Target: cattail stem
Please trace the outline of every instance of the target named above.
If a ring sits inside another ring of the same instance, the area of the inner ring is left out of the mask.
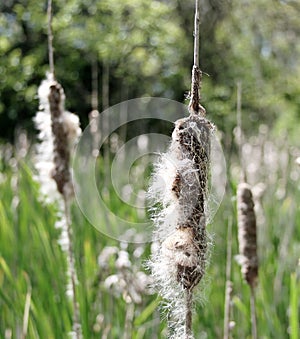
[[[242,181],[246,181],[246,174],[242,153],[243,138],[242,127],[242,113],[241,109],[242,105],[242,82],[238,80],[237,85],[237,104],[236,109],[237,129],[237,139],[239,156],[241,167],[241,179]]]
[[[228,224],[227,239],[227,248],[226,269],[226,278],[225,295],[224,316],[224,339],[228,339],[230,334],[230,325],[229,327],[230,319],[230,310],[232,287],[232,282],[230,281],[231,271],[232,247],[232,220],[229,220]]]
[[[127,305],[126,309],[124,334],[123,339],[128,339],[132,338],[132,326],[134,317],[135,305],[134,303],[129,303],[131,304]]]
[[[190,113],[205,115],[206,113],[205,109],[200,104],[200,91],[202,75],[202,72],[199,67],[199,45],[200,35],[199,26],[200,20],[199,16],[200,10],[200,0],[196,0],[195,3],[194,29],[194,63],[192,71],[192,81],[190,97],[189,109]]]
[[[27,290],[25,302],[23,318],[22,337],[22,339],[26,339],[28,331],[29,317],[31,302],[31,296],[32,290],[29,278],[28,278],[26,274],[25,277],[27,281]]]
[[[68,197],[64,196],[64,209],[66,220],[67,229],[68,243],[67,255],[69,264],[70,275],[72,291],[73,313],[73,330],[76,336],[76,339],[80,339],[81,337],[80,313],[79,306],[77,299],[76,282],[77,278],[76,274],[75,261],[73,247],[72,231],[71,224],[70,206],[70,202]]]
[[[199,15],[200,9],[200,0],[196,0],[195,3],[195,8],[194,27],[194,66],[199,67],[199,50],[200,34],[199,27],[200,19]]]
[[[99,106],[98,99],[98,62],[97,57],[93,57],[92,62],[91,68],[92,82],[92,89],[91,102],[92,110],[98,110],[98,104]]]
[[[49,61],[50,73],[54,75],[54,60],[53,45],[53,41],[52,22],[52,0],[48,0],[47,12],[48,24],[48,51]]]
[[[103,64],[102,73],[102,109],[104,110],[108,109],[110,100],[110,89],[109,85],[110,75],[110,69],[109,64],[106,60]],[[110,169],[110,137],[108,137],[105,143],[104,152],[104,168],[106,173],[109,173]],[[107,115],[104,115],[103,124],[103,134],[105,135],[109,135],[108,131],[109,131],[110,126],[109,125],[109,120]],[[105,187],[109,186],[108,185],[108,179],[109,178],[105,177],[104,184]],[[109,190],[107,190],[108,196],[109,194]]]
[[[93,147],[92,154],[96,159],[99,154],[98,145],[99,145],[100,137],[100,133],[98,123],[99,112],[98,109],[99,104],[98,97],[98,62],[97,57],[93,56],[91,68],[92,83],[91,104],[92,110],[89,115],[90,127],[90,131],[91,131]]]
[[[193,298],[193,294],[192,290],[188,289],[185,292],[185,308],[186,306],[185,315],[185,339],[190,339],[192,335],[192,308]]]
[[[255,290],[255,286],[251,285],[250,287],[251,293],[250,299],[251,309],[251,325],[252,335],[252,339],[257,339],[257,329],[256,312],[256,305]]]
[[[237,102],[236,111],[237,125],[238,141],[239,159],[240,157],[241,166],[243,169],[242,152],[242,143],[243,145],[242,136],[242,116],[241,111],[242,95],[242,84],[239,80],[237,83]]]
[[[230,319],[231,301],[232,287],[233,285],[231,281],[229,280],[226,281],[225,290],[225,296],[224,315],[224,333],[223,338],[225,339],[229,339],[230,337]]]

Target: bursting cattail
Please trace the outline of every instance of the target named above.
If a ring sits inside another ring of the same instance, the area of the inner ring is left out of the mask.
[[[258,276],[258,260],[257,251],[256,228],[256,217],[255,215],[253,198],[251,188],[247,183],[243,182],[238,185],[237,194],[238,225],[239,256],[239,263],[241,264],[241,268],[242,274],[246,282],[253,288],[256,284]]]
[[[70,164],[70,152],[75,140],[77,139],[81,132],[79,125],[79,120],[77,116],[64,110],[64,105],[65,97],[63,89],[59,83],[53,80],[50,84],[48,97],[51,116],[53,139],[54,170],[53,171],[52,176],[56,183],[58,192],[62,194],[66,198],[73,197],[73,186],[71,181]]]
[[[64,105],[65,97],[64,92],[60,84],[54,80],[52,74],[48,74],[47,79],[42,82],[38,90],[38,94],[40,103],[40,110],[35,116],[34,121],[39,132],[39,138],[41,142],[37,147],[36,166],[38,173],[38,178],[41,183],[41,189],[47,200],[54,201],[58,199],[57,191],[66,198],[73,196],[73,188],[71,180],[70,167],[70,154],[73,147],[81,134],[81,130],[79,126],[79,118],[74,114],[64,110]]]
[[[156,231],[154,238],[159,244],[158,252],[152,255],[151,267],[153,277],[159,292],[167,301],[169,310],[168,318],[169,338],[180,339],[193,339],[192,325],[193,290],[204,276],[207,260],[207,246],[206,220],[208,185],[208,177],[210,162],[210,142],[214,127],[205,117],[206,111],[200,104],[200,89],[202,73],[199,67],[199,41],[200,1],[196,0],[195,5],[194,30],[194,63],[192,71],[192,80],[189,110],[189,117],[176,121],[174,130],[172,134],[172,141],[168,152],[162,155],[161,162],[157,167],[153,179],[152,187],[149,192],[156,203],[157,210],[154,220]]]
[[[65,97],[63,89],[59,83],[54,79],[53,74],[49,74],[39,87],[38,92],[40,103],[40,110],[34,119],[36,126],[39,130],[39,138],[41,142],[37,147],[36,166],[43,196],[47,202],[57,202],[58,210],[58,219],[55,226],[61,229],[61,235],[59,243],[66,254],[68,263],[68,269],[67,274],[69,278],[66,294],[72,298],[73,304],[73,332],[70,333],[78,339],[81,338],[81,327],[79,321],[79,309],[76,297],[76,286],[77,279],[73,249],[70,210],[70,205],[74,194],[70,168],[70,162],[71,152],[74,145],[81,133],[79,125],[79,119],[76,115],[64,110],[64,105]]]
[[[207,255],[206,212],[207,208],[208,178],[210,159],[210,140],[214,127],[207,119],[202,116],[192,113],[189,117],[176,121],[174,130],[172,134],[172,141],[168,152],[162,155],[152,179],[152,184],[149,190],[149,196],[153,198],[156,207],[153,219],[156,229],[153,239],[158,242],[159,246],[157,253],[153,253],[150,268],[159,293],[168,301],[168,306],[171,311],[169,319],[169,328],[174,330],[169,337],[176,338],[192,338],[191,332],[186,334],[184,314],[186,305],[185,292],[191,293],[194,288],[201,280],[205,271]]]

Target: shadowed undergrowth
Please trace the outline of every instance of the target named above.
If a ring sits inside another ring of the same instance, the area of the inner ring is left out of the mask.
[[[56,215],[56,206],[43,206],[38,196],[38,186],[33,179],[31,168],[24,162],[12,158],[1,161],[0,192],[0,338],[18,338],[27,331],[27,338],[65,338],[71,329],[72,318],[70,302],[66,295],[65,287],[67,282],[65,257],[58,243],[60,231],[54,227]],[[156,295],[150,295],[143,285],[147,279],[142,263],[149,257],[150,245],[120,243],[101,234],[88,223],[77,207],[73,205],[74,250],[76,257],[78,276],[78,294],[83,334],[85,338],[162,338],[165,334],[166,321],[160,318],[157,308],[159,301]],[[264,177],[265,188],[263,193],[257,194],[256,208],[262,208],[258,213],[258,247],[260,266],[257,293],[258,338],[297,338],[299,333],[297,326],[300,288],[299,283],[300,215],[297,202],[300,198],[299,182],[292,181],[289,174],[284,186],[268,185],[266,168],[259,168]],[[214,246],[205,284],[205,299],[197,303],[193,326],[197,338],[221,338],[223,334],[223,321],[226,256],[226,238],[228,217],[233,219],[233,256],[238,253],[237,241],[235,196],[236,182],[231,180],[224,200],[209,230],[214,234]],[[231,319],[235,324],[231,332],[233,338],[250,338],[251,329],[249,312],[250,292],[243,280],[237,262],[232,262],[233,295]],[[114,210],[121,208],[120,201],[109,201]],[[288,173],[294,172],[293,162],[289,161],[287,168]],[[26,306],[30,306],[28,320],[24,317]],[[285,189],[285,194],[279,195],[278,188]],[[132,219],[138,221],[135,214]]]

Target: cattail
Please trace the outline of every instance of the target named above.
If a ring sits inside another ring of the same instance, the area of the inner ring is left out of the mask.
[[[34,119],[38,130],[41,143],[38,148],[36,163],[38,174],[44,194],[47,198],[48,202],[57,202],[57,220],[55,226],[61,229],[61,236],[58,242],[66,253],[67,263],[67,273],[69,280],[66,293],[71,299],[73,304],[73,331],[69,334],[76,339],[81,339],[81,330],[79,306],[77,300],[76,286],[77,278],[75,263],[75,258],[73,248],[70,207],[74,195],[73,186],[70,169],[70,164],[71,152],[75,143],[81,134],[81,130],[79,126],[79,118],[75,115],[66,111],[64,107],[65,97],[63,89],[59,83],[55,80],[54,71],[52,20],[52,0],[48,0],[47,12],[48,24],[48,42],[49,62],[50,72],[45,80],[41,84],[38,90],[38,94],[40,102],[40,110]],[[56,193],[53,186],[57,188]]]
[[[198,284],[204,273],[207,247],[206,242],[206,230],[205,205],[207,194],[207,187],[210,147],[210,133],[212,126],[206,119],[193,114],[189,118],[178,120],[175,124],[175,129],[172,136],[173,140],[171,147],[171,151],[174,157],[175,173],[172,184],[172,190],[174,198],[174,206],[177,210],[177,220],[174,220],[175,228],[171,234],[166,238],[162,244],[162,250],[164,254],[170,257],[174,256],[174,260],[170,260],[176,263],[177,271],[177,281],[180,282],[185,289],[191,289]]]
[[[48,96],[51,116],[53,138],[54,168],[52,176],[56,183],[58,191],[66,198],[73,197],[73,186],[71,180],[70,167],[70,147],[72,147],[73,140],[80,134],[78,123],[78,117],[71,113],[64,111],[64,103],[65,97],[63,89],[59,83],[55,81],[50,83]]]
[[[194,60],[189,108],[190,116],[175,122],[175,126],[172,136],[172,141],[168,152],[162,155],[160,163],[156,167],[149,193],[150,197],[154,198],[156,208],[153,220],[156,227],[154,239],[159,245],[158,251],[152,255],[150,265],[155,283],[159,293],[168,301],[169,338],[180,338],[193,339],[192,325],[193,290],[203,277],[207,262],[208,237],[206,231],[206,223],[208,187],[208,179],[210,163],[210,144],[214,126],[205,117],[206,111],[200,104],[200,92],[202,73],[199,67],[199,42],[200,0],[195,0],[194,35]]]
[[[258,260],[257,251],[256,228],[256,217],[255,215],[253,198],[251,188],[246,182],[243,182],[238,185],[237,194],[238,225],[239,254],[238,259],[241,266],[241,271],[244,278],[250,287],[251,293],[251,314],[252,336],[253,339],[257,338],[256,304],[255,299],[255,289],[258,277]]]
[[[242,181],[237,188],[237,203],[238,221],[237,219],[238,229],[239,255],[236,257],[241,267],[241,271],[244,279],[250,287],[251,293],[250,299],[251,311],[251,322],[252,338],[257,339],[256,303],[255,300],[255,289],[258,277],[258,260],[257,251],[256,228],[256,217],[254,207],[253,197],[250,185],[246,183],[246,177],[242,155],[242,147],[243,143],[242,130],[242,83],[238,81],[237,86],[237,125],[239,133],[238,148],[239,146],[239,155],[242,171]]]
[[[257,253],[256,230],[256,218],[254,208],[254,204],[252,195],[251,188],[247,183],[243,182],[238,185],[237,194],[238,223],[238,230],[239,252],[240,253],[239,260],[241,265],[241,269],[243,276],[246,281],[251,287],[255,287],[257,281],[258,275],[258,258]]]
[[[225,339],[229,339],[230,337],[231,324],[230,317],[232,300],[233,284],[231,280],[231,270],[232,248],[232,222],[230,219],[228,223],[227,238],[227,246],[226,267],[226,278],[225,293],[224,314],[224,333],[223,338]]]
[[[153,219],[156,226],[156,230],[154,238],[160,244],[158,252],[152,256],[150,264],[153,276],[159,291],[164,298],[168,300],[171,311],[170,322],[170,327],[175,329],[171,337],[180,338],[184,335],[188,338],[192,338],[191,329],[187,329],[183,324],[187,325],[183,315],[187,310],[183,309],[187,304],[185,292],[187,297],[204,276],[207,258],[206,209],[208,186],[208,175],[210,160],[210,140],[214,127],[206,118],[192,113],[189,117],[177,121],[172,136],[172,141],[168,152],[162,155],[160,163],[156,167],[149,193],[156,203],[157,208]],[[191,301],[189,298],[189,308],[187,316],[191,318]]]
[[[42,192],[46,197],[46,202],[58,202],[59,211],[56,226],[61,228],[61,238],[58,240],[62,248],[66,253],[68,262],[68,276],[70,280],[67,287],[67,294],[72,298],[74,314],[73,325],[74,331],[73,333],[77,339],[81,337],[81,327],[79,321],[79,310],[76,297],[76,283],[77,281],[73,249],[72,238],[70,210],[70,205],[74,194],[70,168],[70,159],[72,149],[81,132],[79,125],[79,120],[77,116],[69,112],[65,111],[64,106],[65,95],[61,85],[54,79],[53,74],[49,74],[46,80],[43,81],[38,91],[40,102],[40,112],[38,112],[34,120],[39,131],[39,138],[41,142],[38,146],[36,160],[36,166],[41,185]],[[56,186],[57,192],[52,188]]]
[[[92,85],[91,102],[92,110],[89,114],[89,118],[90,130],[92,137],[92,154],[96,159],[99,154],[99,150],[98,150],[100,139],[100,133],[98,123],[99,114],[100,114],[98,110],[98,66],[97,59],[93,57],[91,68]]]
[[[38,173],[38,178],[41,183],[41,188],[43,193],[48,201],[56,201],[58,198],[53,180],[55,181],[57,190],[63,197],[70,198],[73,196],[73,186],[71,181],[70,166],[70,153],[81,133],[78,116],[69,112],[65,111],[64,106],[65,97],[64,92],[59,83],[54,80],[52,74],[48,74],[46,79],[42,82],[38,90],[38,94],[40,102],[40,110],[35,116],[34,121],[39,132],[39,138],[41,142],[37,147],[36,166]]]

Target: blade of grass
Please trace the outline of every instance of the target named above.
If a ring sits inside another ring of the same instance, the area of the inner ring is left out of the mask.
[[[290,279],[290,311],[289,322],[290,338],[293,339],[298,339],[299,337],[299,313],[298,309],[299,297],[299,289],[300,291],[299,285],[299,283],[297,287],[297,277],[295,273],[292,273]]]

